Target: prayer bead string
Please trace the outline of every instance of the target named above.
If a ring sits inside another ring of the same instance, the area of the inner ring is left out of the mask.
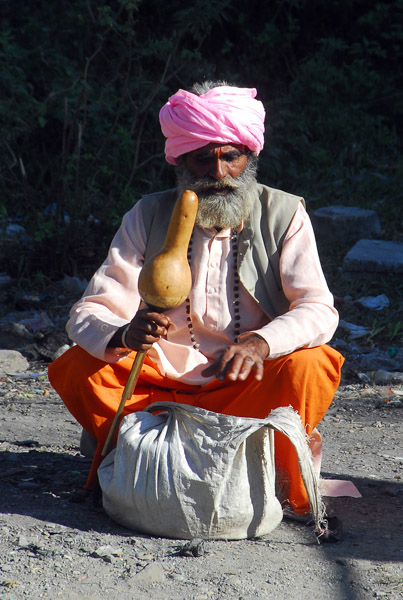
[[[234,333],[235,343],[240,333],[240,320],[239,295],[240,283],[239,274],[237,268],[238,242],[237,232],[232,232],[231,239],[230,237],[233,257],[234,281],[234,285],[233,289],[234,293],[234,298],[233,302],[234,308]],[[191,315],[190,297],[188,296],[185,301],[186,319],[193,348],[198,350],[200,346],[197,342],[194,331]],[[193,236],[192,236],[189,243],[187,257],[190,266],[191,264],[192,254]]]

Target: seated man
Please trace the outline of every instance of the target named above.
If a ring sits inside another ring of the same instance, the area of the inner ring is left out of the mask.
[[[257,157],[263,146],[265,112],[262,103],[255,99],[256,90],[209,83],[193,86],[190,92],[179,90],[160,111],[161,128],[166,138],[165,152],[167,161],[176,167],[177,189],[146,195],[125,215],[105,261],[92,278],[82,299],[73,306],[66,331],[76,344],[49,366],[50,381],[72,414],[99,444],[87,485],[92,485],[100,454],[118,406],[137,350],[147,350],[147,355],[134,393],[126,404],[122,415],[141,410],[156,401],[175,401],[234,416],[264,418],[273,408],[291,405],[299,414],[309,436],[328,409],[339,383],[343,357],[327,344],[337,327],[338,317],[320,265],[312,228],[301,198],[260,184],[256,181]],[[141,306],[137,283],[144,260],[162,246],[175,200],[186,189],[193,190],[199,197],[199,206],[188,254],[193,280],[192,289],[185,303],[162,314]],[[300,476],[295,450],[284,436],[276,434],[275,449],[277,466],[285,496],[294,510],[302,515],[310,510],[307,496]]]

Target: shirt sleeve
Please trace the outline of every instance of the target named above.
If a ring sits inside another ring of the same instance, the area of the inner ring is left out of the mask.
[[[290,304],[289,311],[273,320],[259,330],[253,331],[265,339],[270,348],[269,358],[276,358],[290,353],[300,348],[307,348],[317,346],[328,342],[334,334],[338,324],[338,314],[334,306],[333,297],[328,288],[321,266],[313,230],[310,220],[301,202],[291,222],[284,241],[280,259],[280,273],[283,290]]]
[[[125,354],[119,349],[107,348],[107,344],[117,329],[131,320],[139,308],[141,300],[138,290],[138,279],[144,260],[146,237],[144,225],[142,217],[140,201],[124,216],[120,227],[113,239],[106,259],[93,276],[82,298],[71,308],[69,321],[66,326],[66,330],[70,338],[93,356],[109,362],[115,362]]]

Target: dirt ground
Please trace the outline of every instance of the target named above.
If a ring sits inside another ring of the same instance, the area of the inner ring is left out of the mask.
[[[363,498],[329,498],[325,501],[343,521],[343,540],[333,544],[318,544],[309,525],[286,520],[267,538],[233,541],[207,541],[201,556],[179,556],[178,551],[184,541],[154,538],[137,534],[114,523],[82,488],[91,462],[79,454],[80,428],[67,411],[47,380],[45,363],[37,362],[24,374],[0,377],[0,597],[8,600],[31,599],[97,600],[105,597],[121,599],[198,600],[272,598],[277,600],[300,599],[364,600],[368,598],[403,598],[403,520],[401,388],[343,382],[320,428],[324,440],[323,477],[353,480]]]

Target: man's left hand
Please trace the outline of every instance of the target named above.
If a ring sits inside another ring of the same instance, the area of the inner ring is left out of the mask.
[[[255,379],[259,381],[263,379],[263,373],[264,369],[263,364],[264,359],[268,357],[270,351],[269,346],[265,340],[257,334],[253,334],[236,344],[229,346],[219,359],[201,372],[204,377],[209,377],[215,375],[218,379],[223,380],[227,377],[232,381],[241,380],[245,380],[253,370],[255,375]]]

